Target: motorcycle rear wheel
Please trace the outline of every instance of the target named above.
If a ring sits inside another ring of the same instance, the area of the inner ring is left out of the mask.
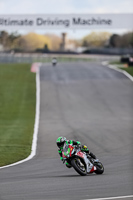
[[[72,158],[71,164],[73,167],[77,172],[78,173],[82,176],[86,176],[87,174],[86,166],[85,165],[80,158],[74,158],[73,160]],[[81,162],[83,166],[80,165]]]

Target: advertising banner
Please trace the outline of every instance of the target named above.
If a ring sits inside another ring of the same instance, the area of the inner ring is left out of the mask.
[[[74,29],[72,30],[79,29],[91,29],[89,30],[96,29],[132,29],[133,27],[133,14],[68,14],[64,15],[60,14],[41,14],[43,15],[37,14],[39,15],[0,15],[0,30],[34,30],[47,29],[45,30],[52,29]]]

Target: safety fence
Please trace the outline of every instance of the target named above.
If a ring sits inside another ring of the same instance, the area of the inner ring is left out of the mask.
[[[120,59],[120,56],[102,55],[89,55],[81,54],[73,55],[69,54],[65,55],[61,54],[60,55],[56,54],[45,54],[27,53],[0,53],[0,63],[31,63],[38,62],[47,63],[51,62],[53,58],[56,58],[58,62],[72,62],[89,61],[95,61],[116,60]]]

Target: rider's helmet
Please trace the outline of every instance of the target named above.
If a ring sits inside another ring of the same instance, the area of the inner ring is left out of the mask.
[[[87,146],[88,145],[82,145],[82,148],[86,150],[88,149]]]
[[[57,145],[60,149],[61,146],[62,148],[65,142],[66,142],[66,138],[62,136],[58,137],[58,139],[56,141]]]

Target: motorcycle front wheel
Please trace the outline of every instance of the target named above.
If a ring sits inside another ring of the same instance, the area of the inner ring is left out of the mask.
[[[56,67],[56,63],[52,63],[54,67],[55,65]]]
[[[102,163],[100,162],[96,162],[98,163],[94,163],[94,166],[97,168],[95,172],[97,174],[103,174],[104,170],[104,167]]]
[[[86,176],[87,174],[87,172],[85,162],[84,164],[80,158],[75,158],[71,160],[71,164],[76,171],[82,176]]]

